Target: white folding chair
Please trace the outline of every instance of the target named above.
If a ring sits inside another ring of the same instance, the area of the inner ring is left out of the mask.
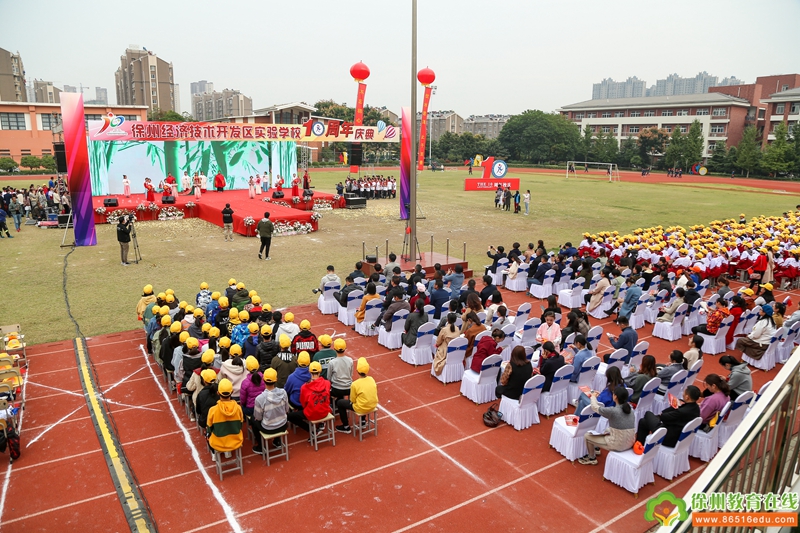
[[[462,337],[457,337],[449,342],[447,348],[447,353],[444,367],[441,374],[437,375],[431,366],[431,374],[444,384],[460,381],[464,372],[464,360],[468,341]]]
[[[606,312],[610,309],[613,304],[613,295],[615,288],[613,285],[608,287],[604,290],[602,300],[600,304],[595,308],[587,313],[593,317],[601,320],[606,319]]]
[[[436,319],[434,318],[435,310],[435,306],[431,305],[425,305],[424,308],[423,308],[428,317],[428,322],[436,325],[437,323]]]
[[[502,414],[503,420],[509,425],[513,426],[516,430],[520,431],[529,427],[534,424],[539,424],[538,408],[538,404],[544,383],[545,377],[541,375],[537,375],[532,377],[526,381],[522,394],[518,400],[514,400],[502,395],[498,411]]]
[[[570,402],[574,402],[582,392],[580,388],[582,386],[591,386],[593,380],[596,374],[601,361],[599,357],[593,356],[584,361],[581,367],[581,370],[576,383],[570,382],[568,386],[568,398]]]
[[[719,448],[719,433],[720,423],[727,414],[731,406],[731,402],[727,402],[723,409],[720,411],[717,424],[707,432],[705,431],[697,431],[689,449],[689,455],[705,462],[710,461],[716,454]]]
[[[702,368],[704,363],[704,359],[699,359],[689,368],[686,380],[686,386],[694,384],[696,377]]]
[[[585,280],[582,276],[572,281],[571,289],[562,289],[558,294],[558,301],[559,305],[572,309],[580,308],[583,303],[582,291]]]
[[[429,321],[418,328],[415,345],[412,347],[403,344],[400,356],[403,361],[414,366],[428,364],[432,364],[433,343],[435,339],[434,332],[436,326]]]
[[[529,268],[529,264],[525,263],[520,263],[517,273],[514,279],[508,278],[506,279],[505,284],[506,289],[516,292],[523,292],[527,290],[527,277]]]
[[[639,298],[635,310],[631,313],[629,321],[630,326],[635,330],[642,328],[645,324],[646,311],[648,310],[649,294],[642,294]]]
[[[675,446],[671,448],[662,445],[659,448],[653,463],[655,473],[664,478],[670,480],[679,475],[690,470],[689,456],[690,448],[695,437],[695,433],[702,422],[702,417],[697,417],[685,425]]]
[[[643,455],[637,455],[631,450],[620,452],[609,452],[605,465],[603,477],[633,493],[638,494],[639,489],[650,483],[654,483],[653,466],[653,461],[666,434],[666,428],[661,427],[646,438]]]
[[[663,303],[668,293],[666,289],[663,289],[657,293],[654,300],[648,304],[648,307],[645,313],[645,320],[649,323],[653,324],[656,322],[659,310]]]
[[[378,285],[376,288],[376,294],[377,294],[382,297],[381,298],[381,299],[385,299],[386,292],[387,288],[385,285]]]
[[[595,326],[590,328],[588,332],[586,337],[587,343],[587,347],[592,353],[596,355],[598,351],[600,339],[601,339],[603,334],[603,330],[602,326]]]
[[[476,314],[482,324],[485,324],[487,315],[487,313],[483,311],[480,312]]]
[[[703,348],[703,353],[714,355],[726,351],[726,335],[733,321],[733,317],[728,315],[722,322],[715,335],[710,335],[702,333],[697,333],[704,339]]]
[[[592,382],[592,389],[596,391],[601,391],[606,388],[607,384],[606,372],[609,367],[617,367],[622,374],[624,360],[628,357],[628,353],[627,349],[617,349],[609,355],[608,363],[602,362],[600,363],[596,374]]]
[[[746,334],[751,330],[746,329],[750,321],[753,317],[758,315],[752,310],[745,310],[740,317],[736,327],[734,330],[734,343],[735,341],[735,337]]]
[[[489,271],[489,275],[493,278],[493,284],[498,287],[503,286],[503,279],[504,275],[502,271],[507,269],[509,262],[507,258],[501,258],[497,263],[496,269],[494,273],[490,272]]]
[[[367,279],[363,277],[358,277],[354,279],[354,283],[363,289],[365,288],[367,283]]]
[[[553,294],[553,285],[555,274],[555,269],[549,269],[545,274],[542,285],[532,284],[530,287],[530,294],[534,297],[540,299],[544,299]]]
[[[573,365],[565,365],[557,370],[555,374],[549,392],[542,392],[539,401],[539,412],[546,416],[550,416],[559,413],[567,408],[568,402],[568,389],[569,381],[574,370]]]
[[[345,307],[340,306],[338,310],[338,320],[344,324],[344,325],[351,326],[355,324],[355,312],[360,308],[361,299],[363,296],[363,291],[359,290],[354,290],[347,295],[347,306]]]
[[[541,324],[540,318],[530,318],[524,322],[523,328],[516,330],[515,337],[519,345],[526,346],[533,346],[536,342],[536,335],[538,328]],[[519,324],[515,322],[515,327],[519,328]]]
[[[692,335],[692,328],[700,325],[700,312],[701,308],[700,304],[702,300],[698,299],[688,308],[684,319],[682,323],[681,332],[682,335]]]
[[[568,426],[566,423],[566,416],[562,416],[555,419],[551,432],[549,444],[569,461],[573,461],[588,454],[584,435],[595,428],[601,416],[592,410],[591,406],[586,406],[582,411],[579,417],[577,426]]]
[[[553,290],[553,294],[559,294],[563,290],[569,290],[571,286],[572,280],[571,280],[573,272],[572,268],[567,267],[562,270],[558,281],[554,281]]]
[[[663,410],[669,407],[669,395],[671,395],[679,400],[682,400],[682,394],[688,374],[688,370],[680,370],[671,377],[669,386],[666,392],[663,396],[657,394],[653,405],[652,412],[657,415],[660,415]]]
[[[340,290],[340,284],[335,282],[328,282],[325,284],[325,288],[322,294],[318,298],[318,303],[317,301],[318,308],[322,314],[334,314],[339,311],[340,305],[333,295],[333,293]]]
[[[590,281],[589,287],[587,289],[583,289],[581,294],[582,298],[588,293],[596,288],[597,283],[598,283],[602,276],[601,276],[595,271],[594,275],[593,276]]]
[[[656,321],[652,334],[655,337],[671,341],[679,340],[682,334],[681,332],[682,322],[689,306],[685,303],[682,303],[677,309],[671,322]]]
[[[633,352],[630,356],[628,364],[623,366],[623,378],[626,378],[630,373],[630,367],[634,366],[637,370],[641,367],[644,356],[646,355],[649,348],[649,342],[645,341],[641,341],[635,345]]]
[[[499,354],[493,354],[485,359],[482,364],[480,373],[474,371],[468,368],[463,374],[461,383],[460,392],[469,399],[478,404],[489,402],[496,398],[495,395],[496,382],[502,360]]]
[[[518,308],[514,316],[510,317],[513,323],[518,327],[524,324],[529,319],[531,310],[531,304],[528,302],[523,302]]]
[[[781,345],[781,341],[785,336],[785,330],[780,327],[772,336],[769,342],[769,346],[760,359],[755,359],[743,353],[742,360],[754,367],[766,372],[772,369],[776,364],[776,357],[778,350]]]
[[[395,350],[402,347],[402,336],[404,323],[409,313],[409,310],[401,310],[392,315],[392,326],[389,332],[386,330],[385,325],[380,325],[378,336],[378,343],[390,350]]]
[[[784,339],[784,340],[778,348],[776,354],[776,360],[778,363],[785,364],[789,359],[795,349],[795,344],[800,341],[800,321],[791,326]]]
[[[636,426],[638,426],[639,422],[646,412],[651,411],[655,400],[658,395],[656,394],[661,382],[660,378],[654,377],[646,383],[642,390],[638,401],[634,410]]]
[[[760,398],[772,383],[772,379],[761,386],[748,406],[745,416],[748,414],[755,404]]]
[[[725,444],[741,422],[745,415],[748,407],[755,394],[751,391],[746,391],[738,396],[731,404],[731,407],[725,418],[720,420],[719,427],[719,444],[720,449]]]
[[[374,336],[379,334],[379,330],[370,327],[378,318],[382,311],[382,301],[378,297],[367,302],[365,309],[365,313],[364,320],[360,322],[356,322],[355,327],[357,333],[364,336]]]
[[[505,333],[504,339],[497,344],[502,348],[501,357],[503,361],[510,361],[511,352],[517,344],[514,339],[515,331],[515,324],[507,324],[500,329]]]

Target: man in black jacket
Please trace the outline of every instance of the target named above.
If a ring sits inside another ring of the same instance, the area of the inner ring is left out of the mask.
[[[467,283],[467,289],[463,290],[460,295],[459,300],[459,309],[463,309],[465,307],[468,296],[473,293],[479,295],[478,291],[475,290],[476,282],[475,278],[470,278]]]
[[[670,406],[662,412],[660,416],[648,411],[640,421],[637,430],[637,441],[644,444],[648,435],[661,427],[667,428],[667,432],[662,444],[664,447],[674,448],[678,441],[684,426],[695,418],[700,417],[700,408],[697,403],[701,395],[699,388],[690,384],[685,390],[683,396],[683,403],[676,409]]]
[[[484,288],[481,290],[480,295],[481,301],[484,308],[487,306],[487,301],[498,288],[493,284],[493,277],[487,274],[483,276]]]
[[[360,286],[355,284],[352,275],[348,275],[345,279],[345,286],[339,291],[334,292],[333,296],[335,297],[342,307],[347,307],[347,298],[349,293],[355,290],[360,289]]]
[[[230,241],[233,241],[233,215],[234,211],[230,208],[230,204],[227,202],[225,208],[221,211],[223,220],[224,235],[226,243],[230,238]]]
[[[498,246],[496,250],[494,246],[490,246],[487,252],[487,256],[493,261],[491,265],[487,266],[485,273],[489,273],[490,272],[495,273],[497,268],[498,260],[508,257],[507,256],[504,251],[504,246]]]
[[[117,230],[117,238],[120,246],[121,254],[121,263],[124,267],[129,265],[127,258],[129,247],[131,240],[131,226],[129,217],[127,215],[120,217],[116,230]]]

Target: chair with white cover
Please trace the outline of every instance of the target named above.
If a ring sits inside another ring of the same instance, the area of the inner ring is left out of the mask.
[[[654,324],[656,321],[660,307],[661,307],[668,293],[666,289],[663,289],[657,293],[654,301],[650,302],[647,309],[645,313],[645,320],[649,323]]]
[[[471,366],[472,358],[476,348],[477,348],[479,341],[483,338],[491,335],[491,330],[482,331],[476,335],[473,344],[473,349],[472,354],[465,359],[465,367],[468,368]]]
[[[383,310],[381,299],[377,298],[368,301],[365,307],[365,312],[364,319],[360,322],[356,322],[355,327],[357,333],[364,336],[373,336],[378,335],[379,330],[370,327],[378,318]]]
[[[526,429],[535,424],[539,424],[538,407],[538,403],[544,383],[545,377],[541,375],[530,377],[526,382],[519,400],[515,400],[502,396],[498,410],[502,413],[502,418],[507,424],[512,426],[519,431]]]
[[[771,337],[768,347],[760,359],[755,359],[743,353],[742,360],[754,367],[766,372],[772,369],[776,364],[776,355],[782,340],[785,336],[785,332],[784,328],[780,328]]]
[[[736,336],[749,334],[750,329],[746,329],[749,324],[751,319],[758,315],[752,310],[745,310],[740,317],[736,327],[734,330],[734,342]]]
[[[540,299],[544,299],[553,294],[553,285],[555,274],[555,269],[549,269],[545,274],[541,285],[533,284],[530,287],[530,294],[534,297]]]
[[[622,374],[624,360],[628,357],[628,353],[627,349],[617,349],[609,355],[608,363],[602,362],[600,363],[598,369],[592,382],[592,390],[598,391],[602,391],[606,388],[607,384],[606,372],[609,367],[617,367]]]
[[[656,321],[652,334],[655,337],[671,341],[679,340],[682,335],[681,331],[682,327],[682,322],[686,314],[688,307],[687,303],[682,303],[677,309],[671,322]]]
[[[654,483],[653,462],[666,434],[666,428],[661,427],[646,438],[643,455],[634,454],[633,449],[621,452],[609,452],[605,465],[603,477],[620,486],[633,493],[638,494],[639,489],[650,483]]]
[[[644,278],[640,277],[640,278],[636,280],[635,284],[640,287],[643,291],[644,293],[644,282],[645,282]]]
[[[317,301],[318,308],[322,314],[334,314],[339,311],[340,305],[333,295],[333,293],[340,290],[340,284],[334,281],[326,282],[324,291],[318,298],[318,303]]]
[[[701,298],[703,298],[704,297],[710,283],[711,282],[707,279],[706,279],[702,281],[696,291],[700,294]]]
[[[697,417],[685,425],[675,446],[671,448],[662,445],[659,448],[653,463],[655,473],[664,478],[670,480],[679,475],[690,470],[689,456],[690,448],[697,432],[697,428],[702,424],[702,417]]]
[[[558,294],[558,301],[559,305],[572,309],[580,308],[583,303],[582,290],[585,281],[583,277],[579,277],[572,281],[572,286],[568,289],[562,289]]]
[[[613,295],[616,289],[612,284],[604,290],[601,303],[592,310],[588,312],[589,315],[600,320],[606,319],[606,312],[613,306]]]
[[[570,382],[568,388],[568,398],[571,403],[576,400],[582,392],[580,388],[582,386],[589,386],[590,388],[601,361],[599,357],[594,356],[585,360],[582,365],[578,380],[576,383]]]
[[[688,370],[686,381],[686,386],[693,385],[696,378],[702,368],[704,363],[704,359],[698,359]]]
[[[557,370],[555,374],[549,392],[542,392],[539,401],[539,412],[546,416],[550,416],[559,413],[567,408],[568,402],[568,386],[575,367],[571,365],[565,365]]]
[[[511,352],[517,344],[516,343],[514,338],[515,332],[515,324],[507,324],[500,329],[505,333],[504,339],[498,343],[498,346],[502,348],[501,357],[503,361],[510,361]]]
[[[480,373],[476,372],[469,368],[463,372],[460,390],[462,394],[472,401],[478,404],[489,402],[496,398],[495,393],[497,378],[502,360],[499,354],[493,354],[485,359],[482,364]]]
[[[587,454],[586,442],[584,437],[587,432],[593,430],[596,426],[600,418],[599,413],[594,412],[591,406],[586,406],[581,413],[579,417],[577,426],[568,426],[566,423],[566,416],[562,416],[555,419],[551,432],[549,444],[569,461],[573,461]]]
[[[416,342],[413,348],[403,344],[400,356],[403,361],[414,366],[428,364],[432,363],[433,345],[435,340],[434,331],[436,327],[433,323],[428,322],[418,328]]]
[[[761,309],[761,306],[757,305],[753,308],[752,312],[747,321],[742,332],[743,335],[746,335],[750,333],[758,320]]]
[[[410,311],[404,309],[396,312],[392,317],[392,325],[389,331],[386,330],[385,325],[380,325],[378,336],[378,343],[390,350],[395,350],[401,348],[403,345],[401,336],[403,332],[404,323]]]
[[[716,454],[719,448],[719,432],[720,424],[718,423],[708,431],[697,431],[689,449],[689,455],[705,462],[710,461]],[[728,401],[719,414],[718,422],[724,419],[732,404]]]
[[[595,355],[597,355],[600,340],[603,334],[603,326],[595,326],[590,328],[586,336],[587,348]]]
[[[522,325],[529,319],[531,310],[531,304],[528,302],[523,302],[518,308],[515,315],[510,318],[512,321],[518,328]]]
[[[598,283],[602,276],[598,274],[595,271],[595,273],[591,279],[589,286],[587,289],[583,289],[581,294],[582,298],[588,293],[596,288],[597,283]]]
[[[641,341],[635,345],[635,346],[627,364],[623,366],[623,378],[626,378],[630,373],[630,367],[634,367],[638,370],[641,367],[644,356],[646,355],[649,348],[649,342],[645,341]]]
[[[524,322],[521,328],[516,331],[515,336],[518,344],[524,346],[532,346],[537,343],[536,340],[536,334],[541,322],[539,318],[530,318]],[[520,328],[520,323],[515,323],[515,328]]]
[[[700,316],[701,304],[702,300],[698,299],[692,305],[688,307],[686,314],[682,323],[681,332],[682,335],[692,335],[692,328],[700,325],[701,320]]]
[[[367,279],[363,277],[358,277],[354,279],[354,283],[363,289],[365,288],[367,283]]]
[[[447,353],[444,367],[440,375],[436,375],[432,364],[431,373],[433,376],[444,384],[460,381],[464,372],[464,359],[468,342],[465,337],[457,337],[449,342],[447,348]]]
[[[376,288],[376,294],[377,294],[382,298],[380,299],[385,299],[386,292],[387,288],[385,285],[378,285]]]
[[[503,280],[504,276],[503,271],[508,269],[509,262],[507,258],[502,258],[498,260],[495,272],[487,272],[492,277],[494,285],[498,287],[503,286]]]
[[[656,394],[661,382],[660,378],[654,377],[646,383],[642,390],[638,401],[634,410],[636,427],[638,427],[639,422],[646,412],[651,411],[655,400],[658,395]]]
[[[669,387],[664,395],[656,395],[655,401],[651,410],[655,415],[660,415],[663,410],[670,406],[669,403],[669,395],[671,395],[679,400],[682,400],[682,392],[685,387],[688,374],[688,370],[680,370],[671,377]]]
[[[573,269],[569,267],[567,267],[562,270],[558,281],[554,282],[553,289],[553,293],[556,294],[560,293],[561,290],[567,290],[571,288]]]
[[[631,314],[629,318],[630,327],[637,330],[645,326],[646,312],[648,311],[649,295],[645,293],[640,296],[637,302],[637,306]]]
[[[506,289],[516,292],[523,292],[527,290],[527,276],[530,264],[526,263],[521,263],[518,268],[515,278],[506,277],[505,285]]]
[[[476,314],[482,324],[485,324],[487,315],[488,314],[484,311],[482,311]]]
[[[697,333],[704,339],[703,348],[703,353],[714,355],[726,351],[726,335],[733,321],[733,316],[728,316],[721,323],[715,335],[704,334],[703,332]]]
[[[338,310],[338,320],[344,324],[344,325],[351,326],[355,324],[355,312],[359,309],[362,297],[363,297],[363,291],[359,290],[354,290],[347,294],[347,307],[340,306]]]
[[[426,313],[428,318],[428,322],[434,324],[438,325],[437,322],[438,322],[434,317],[436,307],[432,305],[425,305],[423,309],[425,313]]]
[[[787,362],[794,351],[796,343],[800,342],[800,322],[794,323],[786,334],[784,340],[778,348],[776,354],[776,362],[783,364]]]
[[[671,285],[675,286],[675,281],[676,275],[674,272],[668,272],[667,275]]]
[[[745,415],[748,407],[751,401],[755,396],[754,391],[746,391],[738,396],[735,400],[731,402],[731,407],[724,419],[721,418],[719,424],[719,444],[720,449],[725,444],[741,422]]]
[[[744,416],[748,414],[755,404],[769,387],[772,383],[772,379],[762,385],[751,401]]]

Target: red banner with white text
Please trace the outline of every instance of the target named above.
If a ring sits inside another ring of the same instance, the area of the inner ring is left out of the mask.
[[[425,146],[428,122],[428,111],[432,90],[433,89],[429,86],[425,88],[420,125],[419,145],[418,164],[418,170],[423,170],[424,166]]]
[[[504,188],[509,187],[513,191],[519,190],[520,182],[520,178],[507,178],[496,180],[488,180],[480,178],[467,178],[465,181],[464,191],[496,191],[498,186],[502,186]]]
[[[359,82],[356,104],[355,108],[354,123],[355,126],[363,126],[363,117],[364,113],[363,111],[365,98],[366,84],[362,82]],[[350,173],[357,173],[360,168],[356,165],[350,165]]]

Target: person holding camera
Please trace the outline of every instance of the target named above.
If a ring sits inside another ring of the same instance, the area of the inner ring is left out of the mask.
[[[116,230],[117,230],[117,239],[120,245],[121,257],[121,263],[124,267],[129,265],[127,259],[129,247],[131,240],[131,236],[132,226],[130,218],[127,215],[120,217]]]

